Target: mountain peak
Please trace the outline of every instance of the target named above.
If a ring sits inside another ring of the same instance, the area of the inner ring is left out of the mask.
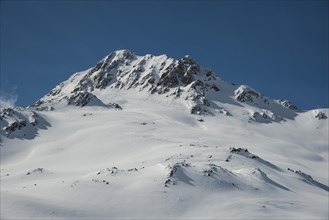
[[[93,67],[87,70],[72,75],[68,80],[61,83],[32,106],[38,109],[47,109],[55,107],[58,103],[79,106],[94,105],[107,106],[107,101],[102,99],[99,95],[110,94],[114,91],[119,90],[133,90],[137,93],[144,91],[141,95],[146,93],[164,96],[168,98],[180,100],[186,105],[192,114],[209,114],[213,115],[217,112],[231,115],[226,108],[226,103],[231,103],[238,106],[255,109],[250,114],[250,118],[255,119],[255,115],[263,115],[267,122],[280,121],[289,118],[293,118],[298,110],[292,103],[286,100],[274,100],[264,96],[260,93],[245,85],[237,86],[228,83],[222,80],[211,70],[200,66],[189,54],[177,60],[166,55],[155,56],[151,54],[147,54],[143,56],[138,55],[128,50],[117,50],[106,56]],[[94,104],[87,104],[92,101]]]
[[[124,49],[122,50],[117,50],[111,53],[108,57],[110,56],[114,56],[118,58],[119,59],[133,59],[135,55],[132,51]]]

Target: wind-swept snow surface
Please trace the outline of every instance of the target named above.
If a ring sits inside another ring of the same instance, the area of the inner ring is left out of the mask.
[[[125,85],[117,88],[110,86],[119,81],[106,80],[111,72],[113,79],[117,76],[118,63],[115,71],[107,69],[99,80],[93,81],[92,75],[111,63],[109,58],[91,70],[74,75],[55,90],[29,109],[1,110],[1,219],[30,218],[85,218],[89,219],[108,218],[197,218],[202,219],[241,218],[328,219],[328,109],[320,109],[305,112],[297,109],[288,101],[275,101],[246,86],[233,86],[219,79],[208,85],[203,81],[197,85],[192,84],[200,77],[195,63],[184,66],[177,68],[178,73],[168,74],[169,78],[180,77],[167,82],[179,82],[170,86],[163,82],[146,90],[136,84],[136,88]],[[158,83],[163,78],[157,69],[151,77]],[[121,62],[143,58],[129,54]],[[16,121],[21,122],[26,121],[25,126],[10,127]],[[28,123],[32,114],[39,124]],[[160,64],[171,57],[158,56]],[[184,73],[191,71],[191,79],[184,78]],[[117,60],[118,56],[108,55],[113,60]],[[198,105],[195,111],[187,111]],[[121,56],[124,50],[115,53]],[[177,91],[174,96],[171,91]]]

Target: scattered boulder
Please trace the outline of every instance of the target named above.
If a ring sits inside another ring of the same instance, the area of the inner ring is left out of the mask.
[[[233,153],[248,152],[248,149],[241,148],[237,148],[234,147],[230,148],[230,152]]]
[[[216,84],[214,84],[211,86],[211,90],[212,89],[217,92],[220,91],[220,90]]]
[[[319,120],[324,120],[328,118],[326,114],[322,112],[318,112],[315,116],[315,118],[317,118]]]
[[[203,169],[203,171],[202,171],[204,174],[204,176],[210,176],[213,172],[213,168],[209,168],[211,169]]]
[[[122,108],[119,104],[115,103],[110,103],[107,105],[117,110],[122,110]]]
[[[26,175],[30,175],[34,173],[43,173],[44,172],[44,168],[37,168],[33,170],[26,173]]]
[[[232,155],[229,155],[225,160],[225,162],[229,162],[232,157]]]

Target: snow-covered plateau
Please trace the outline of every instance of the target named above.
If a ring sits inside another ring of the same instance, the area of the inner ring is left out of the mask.
[[[0,116],[1,186],[1,219],[73,218],[78,219],[121,219],[125,218],[176,219],[180,218],[217,219],[328,219],[329,192],[328,161],[328,109],[300,110],[288,100],[274,100],[247,86],[228,83],[219,78],[213,71],[200,66],[189,56],[176,60],[165,55],[157,56],[149,55],[139,56],[127,50],[119,50],[110,54],[90,69],[74,74],[67,80],[61,83],[34,104],[26,108],[1,108]]]

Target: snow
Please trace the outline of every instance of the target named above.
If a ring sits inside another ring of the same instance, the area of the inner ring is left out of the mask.
[[[226,116],[220,114],[213,116],[199,116],[187,114],[183,103],[179,100],[137,94],[131,91],[118,91],[107,98],[121,105],[124,110],[118,111],[107,108],[90,106],[81,108],[73,106],[58,108],[54,111],[36,112],[52,125],[47,129],[39,130],[39,136],[31,140],[22,140],[3,138],[1,150],[1,218],[192,218],[326,218],[328,214],[328,189],[308,182],[298,174],[287,169],[300,170],[311,175],[313,179],[327,187],[328,183],[328,121],[315,119],[314,112],[299,113],[295,119],[280,123],[263,124],[259,123],[249,123],[242,118]],[[186,167],[181,165],[173,176],[176,185],[164,186],[170,172],[169,167],[183,162],[188,163]],[[249,153],[245,155],[230,152],[230,147],[238,147],[247,148]],[[113,175],[109,170],[114,167],[120,170]],[[252,159],[247,155],[257,155],[258,159]],[[205,170],[212,170],[209,176],[205,175]],[[38,168],[43,168],[42,172],[32,172]],[[232,112],[238,106],[230,106]],[[224,161],[231,155],[229,162]],[[199,122],[199,117],[205,121]],[[329,110],[322,110],[327,114]]]
[[[17,117],[1,116],[1,219],[35,218],[57,218],[74,219],[157,218],[237,219],[241,218],[258,219],[327,219],[329,202],[328,145],[328,109],[319,109],[308,111],[294,111],[281,105],[280,102],[261,95],[253,103],[237,101],[235,91],[253,90],[246,86],[234,86],[218,78],[214,80],[220,91],[209,90],[205,95],[210,104],[207,108],[211,114],[205,115],[190,114],[187,110],[193,104],[192,100],[168,95],[178,88],[172,88],[165,94],[153,94],[139,86],[126,89],[114,88],[111,83],[105,89],[85,89],[105,105],[95,102],[82,106],[67,105],[61,98],[74,94],[74,90],[93,68],[76,74],[53,90],[54,94],[41,98],[55,109],[47,111],[37,111],[38,108],[16,109]],[[129,65],[119,66],[123,77],[128,77],[124,72],[131,73],[132,69],[142,66],[146,72],[140,74],[139,81],[150,72],[159,81],[161,66],[168,67],[178,62],[166,56],[132,56]],[[27,121],[33,112],[40,123],[23,127],[8,135],[3,130],[10,120],[18,120],[22,115]],[[125,59],[129,51],[123,50],[108,56],[101,61]],[[198,93],[197,89],[189,93],[192,85],[180,85],[186,96]],[[197,75],[196,80],[204,80],[204,75]],[[114,107],[112,103],[118,104],[122,109]],[[262,103],[264,98],[268,100],[269,104]],[[202,67],[200,72],[207,72]],[[268,119],[261,114],[268,114]]]

